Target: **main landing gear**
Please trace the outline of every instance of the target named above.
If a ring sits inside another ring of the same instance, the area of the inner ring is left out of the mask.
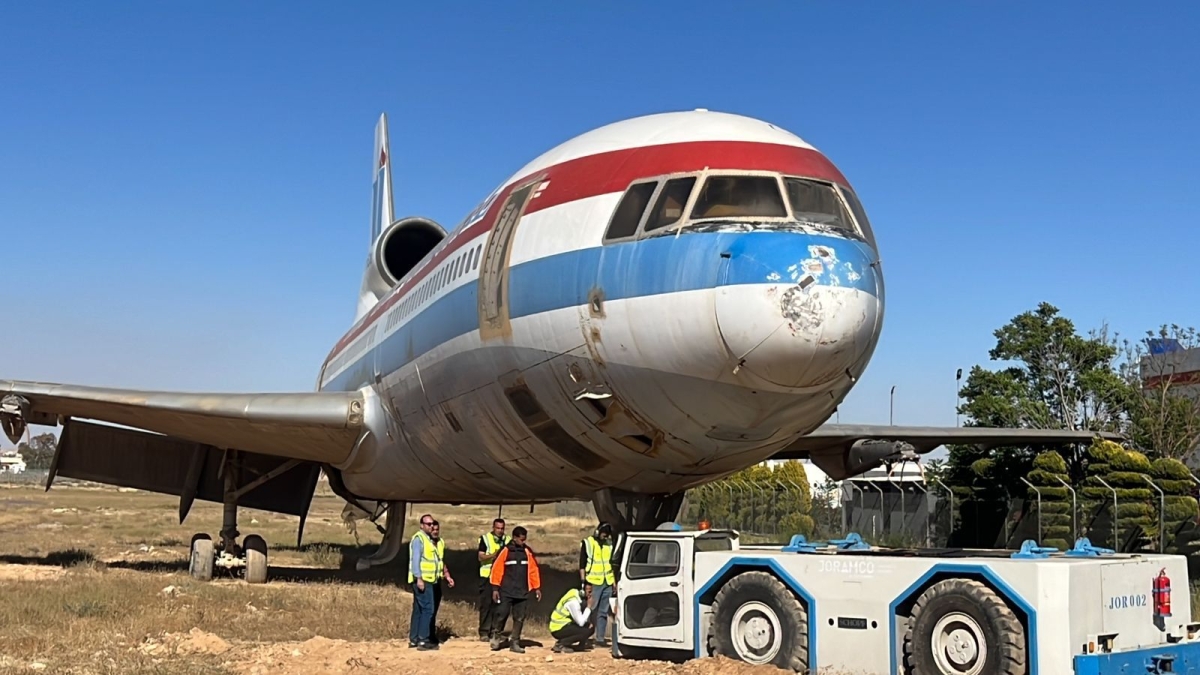
[[[606,488],[593,493],[593,504],[598,518],[602,521],[611,524],[615,533],[653,530],[666,523],[676,522],[683,504],[684,493],[651,495],[632,493],[611,488]]]
[[[218,535],[220,540],[216,544],[208,534],[198,533],[192,537],[188,573],[197,580],[208,581],[212,579],[215,568],[223,568],[233,574],[235,570],[242,569],[245,582],[257,584],[266,583],[268,575],[268,547],[264,538],[256,534],[246,535],[239,546],[237,539],[240,533],[237,528],[237,507],[239,497],[260,484],[262,480],[255,480],[240,488],[238,486],[241,470],[241,462],[238,451],[227,451],[218,476],[223,480],[223,499],[224,507],[222,527]]]

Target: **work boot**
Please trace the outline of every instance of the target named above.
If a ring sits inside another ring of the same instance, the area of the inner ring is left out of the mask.
[[[552,652],[557,653],[573,653],[574,651],[571,647],[556,643],[552,648]]]
[[[525,649],[520,645],[519,641],[512,641],[510,647],[510,651],[516,653],[521,654],[525,653]]]

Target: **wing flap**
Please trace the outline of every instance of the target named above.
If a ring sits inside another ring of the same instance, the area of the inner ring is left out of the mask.
[[[363,429],[364,397],[360,392],[328,392],[268,394],[226,394],[144,391],[16,381],[0,381],[0,420],[6,433],[15,443],[28,424],[56,423],[64,418],[91,419],[160,433],[174,438],[213,446],[323,463],[340,464],[349,457]]]
[[[57,477],[72,478],[180,496],[180,522],[184,520],[195,499],[221,503],[225,495],[222,471],[230,468],[224,463],[226,451],[204,444],[147,432],[83,422],[71,418],[64,426],[46,487]],[[238,506],[304,517],[308,510],[320,470],[317,464],[239,450],[234,477],[238,492]]]

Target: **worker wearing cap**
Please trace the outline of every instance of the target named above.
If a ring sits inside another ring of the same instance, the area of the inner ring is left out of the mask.
[[[592,621],[592,610],[587,606],[592,596],[592,585],[585,583],[582,591],[576,588],[569,589],[562,597],[551,614],[549,622],[550,633],[557,640],[551,650],[556,653],[570,653],[583,646],[584,642],[593,635],[594,628]]]
[[[478,604],[479,615],[478,634],[480,641],[490,641],[493,636],[493,625],[496,605],[492,599],[492,589],[490,579],[493,562],[502,548],[508,544],[509,538],[505,533],[506,522],[501,518],[497,518],[493,521],[491,531],[481,535],[478,546],[478,552],[480,584]]]
[[[497,605],[490,646],[493,651],[501,649],[500,636],[510,613],[513,618],[513,626],[510,638],[510,650],[517,653],[524,653],[524,649],[520,644],[521,633],[527,610],[528,595],[534,595],[537,601],[541,601],[540,573],[535,555],[526,545],[527,530],[519,526],[513,529],[512,538],[500,551],[494,561],[490,576],[493,602]]]
[[[596,646],[607,646],[605,630],[614,577],[612,565],[612,527],[607,523],[601,522],[592,535],[582,540],[579,559],[579,573],[581,583],[589,584],[593,587],[589,606],[595,618]]]

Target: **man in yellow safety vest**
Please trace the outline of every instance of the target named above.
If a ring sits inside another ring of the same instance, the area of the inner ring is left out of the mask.
[[[444,563],[445,542],[440,538],[440,523],[435,518],[430,526],[429,537],[434,545],[438,569],[434,570],[437,580],[433,584],[433,600],[432,611],[429,621],[429,643],[436,648],[439,643],[436,633],[437,617],[442,598],[442,588],[441,581],[444,579],[449,588],[454,588],[454,581],[450,574],[449,569]]]
[[[438,577],[440,560],[436,548],[428,534],[434,521],[430,514],[423,514],[419,520],[419,529],[412,538],[410,545],[410,561],[408,578],[413,594],[413,605],[410,620],[409,647],[423,650],[436,649],[436,645],[430,645],[430,621],[432,617],[433,595],[433,583]]]
[[[560,599],[550,617],[549,624],[550,633],[556,641],[551,651],[557,653],[570,653],[578,648],[582,648],[585,641],[592,636],[594,627],[592,623],[592,611],[588,605],[592,596],[593,586],[585,583],[582,591],[576,588],[569,589]]]
[[[595,622],[596,645],[603,647],[608,645],[605,632],[614,577],[612,566],[612,527],[602,521],[591,536],[582,540],[580,549],[579,566],[580,581],[592,586],[591,599],[589,603]]]
[[[492,600],[492,590],[490,578],[492,563],[499,551],[509,542],[509,537],[505,533],[506,524],[503,518],[497,518],[493,521],[491,531],[481,535],[478,546],[478,552],[480,584],[478,603],[479,616],[478,635],[480,641],[490,641],[493,636],[493,625],[496,605]]]

